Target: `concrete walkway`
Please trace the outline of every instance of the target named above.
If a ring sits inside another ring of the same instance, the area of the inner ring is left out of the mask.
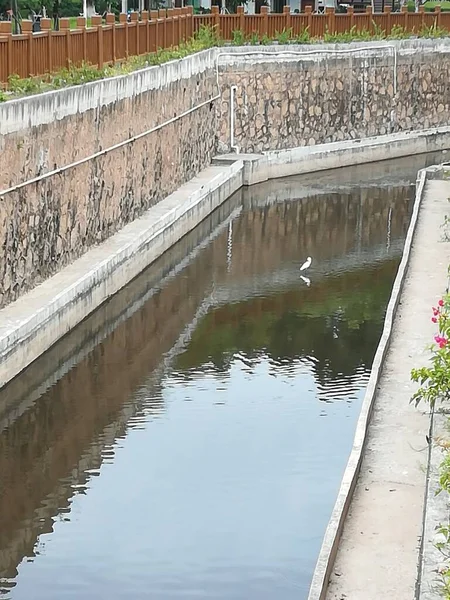
[[[327,600],[413,600],[417,581],[419,549],[422,526],[427,450],[426,436],[429,429],[429,417],[425,405],[416,409],[408,402],[415,389],[410,380],[410,369],[423,365],[427,358],[425,346],[431,342],[437,328],[431,321],[431,309],[445,290],[447,279],[447,266],[450,261],[450,243],[442,242],[444,216],[450,213],[450,181],[431,180],[427,184],[413,243],[410,264],[395,321],[392,342],[386,358],[370,426],[364,460],[341,540],[327,595]]]

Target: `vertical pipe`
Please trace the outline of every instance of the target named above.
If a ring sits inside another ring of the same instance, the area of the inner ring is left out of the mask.
[[[235,94],[238,86],[231,86],[230,89],[230,150],[238,153],[239,151],[238,147],[235,144],[234,133],[235,111]]]

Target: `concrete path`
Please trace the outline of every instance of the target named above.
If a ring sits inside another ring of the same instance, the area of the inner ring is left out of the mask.
[[[408,403],[415,388],[410,380],[411,368],[423,365],[427,357],[425,346],[430,343],[436,332],[436,327],[431,321],[431,309],[445,290],[447,279],[447,266],[450,261],[450,243],[442,242],[444,216],[450,213],[450,182],[430,180],[427,185],[412,248],[410,264],[395,321],[392,341],[381,378],[369,432],[366,451],[354,496],[345,525],[326,600],[413,600],[417,581],[419,548],[422,525],[427,453],[426,437],[429,427],[429,418],[425,405],[416,409]]]

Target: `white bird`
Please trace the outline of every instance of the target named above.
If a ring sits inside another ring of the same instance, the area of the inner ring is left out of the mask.
[[[301,275],[301,278],[305,283],[309,288],[311,282],[310,279]]]
[[[310,258],[309,256],[305,262],[304,262],[300,268],[300,272],[301,271],[305,270],[309,268],[312,262],[311,256]]]

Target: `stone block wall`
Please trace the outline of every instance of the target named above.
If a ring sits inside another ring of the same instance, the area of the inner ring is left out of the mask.
[[[190,179],[211,162],[216,143],[216,115],[213,98],[217,95],[214,51],[207,51],[180,61],[125,76],[11,102],[0,104],[0,308],[63,268],[94,245],[103,241]],[[177,117],[193,109],[190,113],[157,131],[120,145],[166,121]],[[107,149],[106,153],[58,173],[59,169]],[[51,176],[33,183],[32,179],[54,170]],[[31,180],[29,184],[12,191],[4,190]]]
[[[234,141],[241,152],[260,152],[365,137],[407,130],[422,130],[450,123],[450,39],[351,44],[339,46],[235,47],[213,49],[176,61],[120,77],[0,104],[0,308],[52,275],[133,220],[207,166],[216,152],[230,151],[230,88],[236,85]],[[153,127],[171,120],[163,129],[147,134]]]
[[[234,105],[235,114],[234,145],[242,152],[260,152],[374,136],[409,130],[420,130],[450,124],[450,39],[437,40],[406,40],[401,42],[365,43],[336,46],[309,46],[268,47],[258,50],[253,47],[232,49],[220,58],[220,77],[222,96],[219,112],[219,147],[222,152],[230,152],[230,91],[232,86],[236,86]]]

